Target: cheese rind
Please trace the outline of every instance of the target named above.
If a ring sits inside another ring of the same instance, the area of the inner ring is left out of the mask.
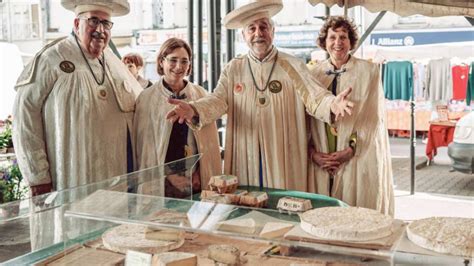
[[[158,230],[151,228],[147,228],[145,231],[145,239],[152,240],[173,241],[180,241],[180,240],[185,238],[185,231],[181,230],[171,230],[173,229]]]
[[[148,227],[141,225],[124,224],[112,228],[106,231],[102,236],[103,243],[106,248],[112,251],[125,254],[128,250],[132,250],[140,252],[150,253],[151,254],[164,252],[176,249],[182,246],[185,240],[184,237],[177,241],[150,240],[145,238],[145,232]]]
[[[156,254],[153,257],[152,266],[197,266],[197,257],[195,254],[184,252],[166,252],[162,253]]]
[[[231,198],[225,194],[218,194],[205,198],[201,199],[202,202],[209,202],[225,204],[231,204],[232,202]]]
[[[417,245],[427,249],[442,253],[450,254],[458,256],[470,257],[470,258],[474,257],[474,219],[470,218],[450,217],[431,217],[414,221],[407,226],[407,238]]]
[[[267,238],[275,238],[283,236],[286,233],[294,227],[294,225],[293,224],[277,222],[267,222],[260,233],[260,237]]]
[[[256,224],[254,219],[250,218],[245,218],[243,219],[236,219],[225,221],[219,223],[219,230],[230,232],[242,233],[247,234],[252,234],[255,232]]]
[[[258,191],[252,191],[240,197],[240,205],[255,207],[259,207],[260,208],[266,206],[266,205],[268,201],[268,195],[266,192]]]
[[[228,264],[233,265],[239,264],[240,262],[240,250],[237,248],[233,246],[229,245],[210,245],[208,248],[208,257],[216,262]]]
[[[389,236],[394,232],[393,218],[387,215],[383,215],[375,210],[357,207],[325,207],[307,211],[300,215],[301,223],[301,228],[308,233],[319,238],[332,240],[353,241],[357,242],[377,239]]]
[[[230,175],[221,175],[217,176],[212,176],[209,181],[209,188],[213,191],[218,191],[220,194],[225,193],[233,193],[237,189],[238,183],[238,179],[236,176]]]

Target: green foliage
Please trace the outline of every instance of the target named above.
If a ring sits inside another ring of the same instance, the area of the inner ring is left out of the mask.
[[[7,124],[4,129],[3,132],[0,133],[0,149],[3,148],[11,148],[13,147],[12,134],[12,129],[11,125]]]
[[[0,169],[0,203],[4,203],[8,202],[22,199],[26,197],[28,191],[28,187],[23,183],[23,177],[17,163],[15,159],[12,164],[8,167],[2,171]]]

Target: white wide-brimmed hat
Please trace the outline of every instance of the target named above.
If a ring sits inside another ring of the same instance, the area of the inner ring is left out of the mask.
[[[242,28],[246,26],[252,22],[264,18],[270,18],[277,14],[283,7],[282,0],[250,0],[249,3],[231,11],[224,17],[223,22],[224,26],[228,29],[235,29]]]
[[[130,10],[130,6],[127,0],[61,0],[62,6],[67,9],[74,12],[77,15],[84,12],[95,11],[101,11],[106,13],[112,16],[122,16],[128,14]]]

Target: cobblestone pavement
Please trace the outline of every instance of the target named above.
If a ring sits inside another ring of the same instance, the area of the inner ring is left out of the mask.
[[[466,174],[455,171],[450,173],[451,166],[447,165],[443,165],[435,163],[415,171],[415,191],[420,192],[452,195],[461,196],[467,196],[474,197],[474,175]],[[410,158],[392,158],[392,162],[394,178],[395,189],[398,190],[410,191]],[[415,161],[417,166],[425,160],[423,157],[417,157]]]

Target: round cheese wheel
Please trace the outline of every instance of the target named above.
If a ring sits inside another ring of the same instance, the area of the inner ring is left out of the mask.
[[[356,207],[325,207],[307,211],[300,215],[302,229],[306,232],[316,237],[324,239],[333,240],[356,241],[364,241],[382,238],[391,235],[393,231],[393,218],[371,209]]]
[[[432,217],[414,221],[407,226],[407,235],[410,240],[417,245],[427,249],[442,253],[468,257],[474,257],[474,219],[470,218],[448,217]]]
[[[184,244],[184,233],[181,240],[175,241],[150,240],[145,238],[145,232],[148,226],[138,225],[124,224],[119,226],[112,228],[105,232],[102,236],[103,243],[106,248],[112,251],[126,254],[127,250],[131,250],[153,254],[164,252],[176,249],[180,247]]]

